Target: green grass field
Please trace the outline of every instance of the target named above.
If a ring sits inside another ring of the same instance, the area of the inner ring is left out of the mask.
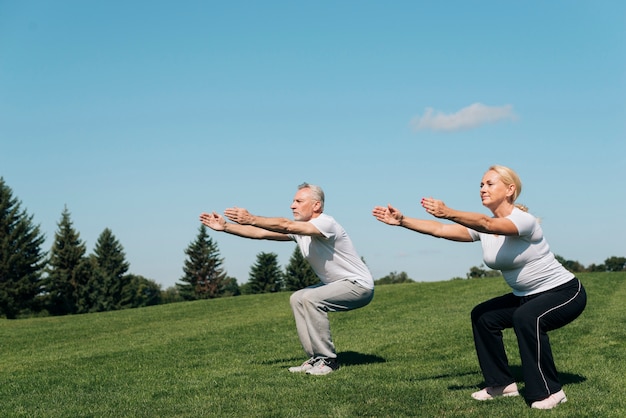
[[[195,417],[214,416],[237,417],[534,417],[626,417],[626,273],[580,274],[588,292],[588,307],[581,317],[569,326],[551,333],[554,354],[569,401],[550,411],[531,410],[521,397],[479,402],[469,396],[482,382],[473,347],[469,317],[470,309],[481,300],[509,291],[501,278],[377,286],[374,301],[364,309],[331,315],[332,332],[343,368],[324,377],[288,373],[287,368],[304,360],[288,303],[289,293],[269,294],[182,303],[131,310],[73,316],[0,321],[0,417]],[[509,329],[505,337],[512,369],[520,375],[520,363],[514,335]]]

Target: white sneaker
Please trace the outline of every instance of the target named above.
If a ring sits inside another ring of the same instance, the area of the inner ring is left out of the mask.
[[[507,397],[518,396],[519,394],[516,383],[515,382],[506,386],[491,387],[487,387],[479,391],[472,393],[472,398],[482,401],[491,400],[497,397]]]
[[[314,364],[316,363],[316,359],[312,357],[304,362],[299,366],[290,367],[288,370],[293,373],[303,373],[313,368]]]
[[[336,358],[320,358],[313,366],[313,367],[306,371],[307,374],[316,375],[325,375],[330,373],[340,368]]]
[[[558,404],[567,402],[567,398],[563,390],[559,391],[542,400],[531,403],[531,408],[540,409],[551,409],[557,406]]]

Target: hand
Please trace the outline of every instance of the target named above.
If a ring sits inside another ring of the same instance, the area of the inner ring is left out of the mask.
[[[421,203],[422,207],[426,210],[426,212],[438,218],[446,218],[446,214],[449,210],[443,201],[431,198],[422,198]]]
[[[224,218],[220,215],[214,212],[210,213],[201,213],[200,218],[201,223],[210,228],[216,231],[224,231],[226,222]]]
[[[390,225],[400,226],[404,215],[395,208],[388,204],[387,207],[376,206],[372,212],[373,215],[377,220]]]
[[[254,216],[249,213],[246,209],[234,207],[235,208],[229,208],[224,211],[224,215],[230,220],[241,225],[249,225],[253,224],[254,220]]]

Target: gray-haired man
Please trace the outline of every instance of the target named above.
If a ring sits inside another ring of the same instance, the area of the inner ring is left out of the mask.
[[[290,372],[304,372],[314,375],[325,375],[339,368],[336,351],[331,336],[328,312],[346,311],[366,306],[372,300],[374,292],[373,278],[367,267],[358,255],[352,242],[343,228],[330,216],[324,213],[324,194],[321,187],[305,183],[300,185],[291,205],[294,220],[275,217],[263,217],[252,215],[244,208],[228,208],[223,213],[232,223],[226,222],[225,218],[214,212],[201,214],[200,219],[203,224],[217,231],[221,231],[247,238],[283,241],[296,241],[302,253],[320,279],[320,283],[294,292],[290,299],[299,338],[305,352],[310,357],[299,366],[291,367]]]

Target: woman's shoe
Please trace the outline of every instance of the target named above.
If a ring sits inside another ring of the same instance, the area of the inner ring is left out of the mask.
[[[519,395],[518,389],[516,383],[512,383],[506,386],[487,387],[479,391],[472,393],[472,398],[482,401],[491,400],[497,397],[510,397]]]
[[[531,405],[531,408],[540,409],[551,409],[555,407],[559,404],[567,401],[567,398],[563,390],[561,390],[540,401],[533,402]]]

